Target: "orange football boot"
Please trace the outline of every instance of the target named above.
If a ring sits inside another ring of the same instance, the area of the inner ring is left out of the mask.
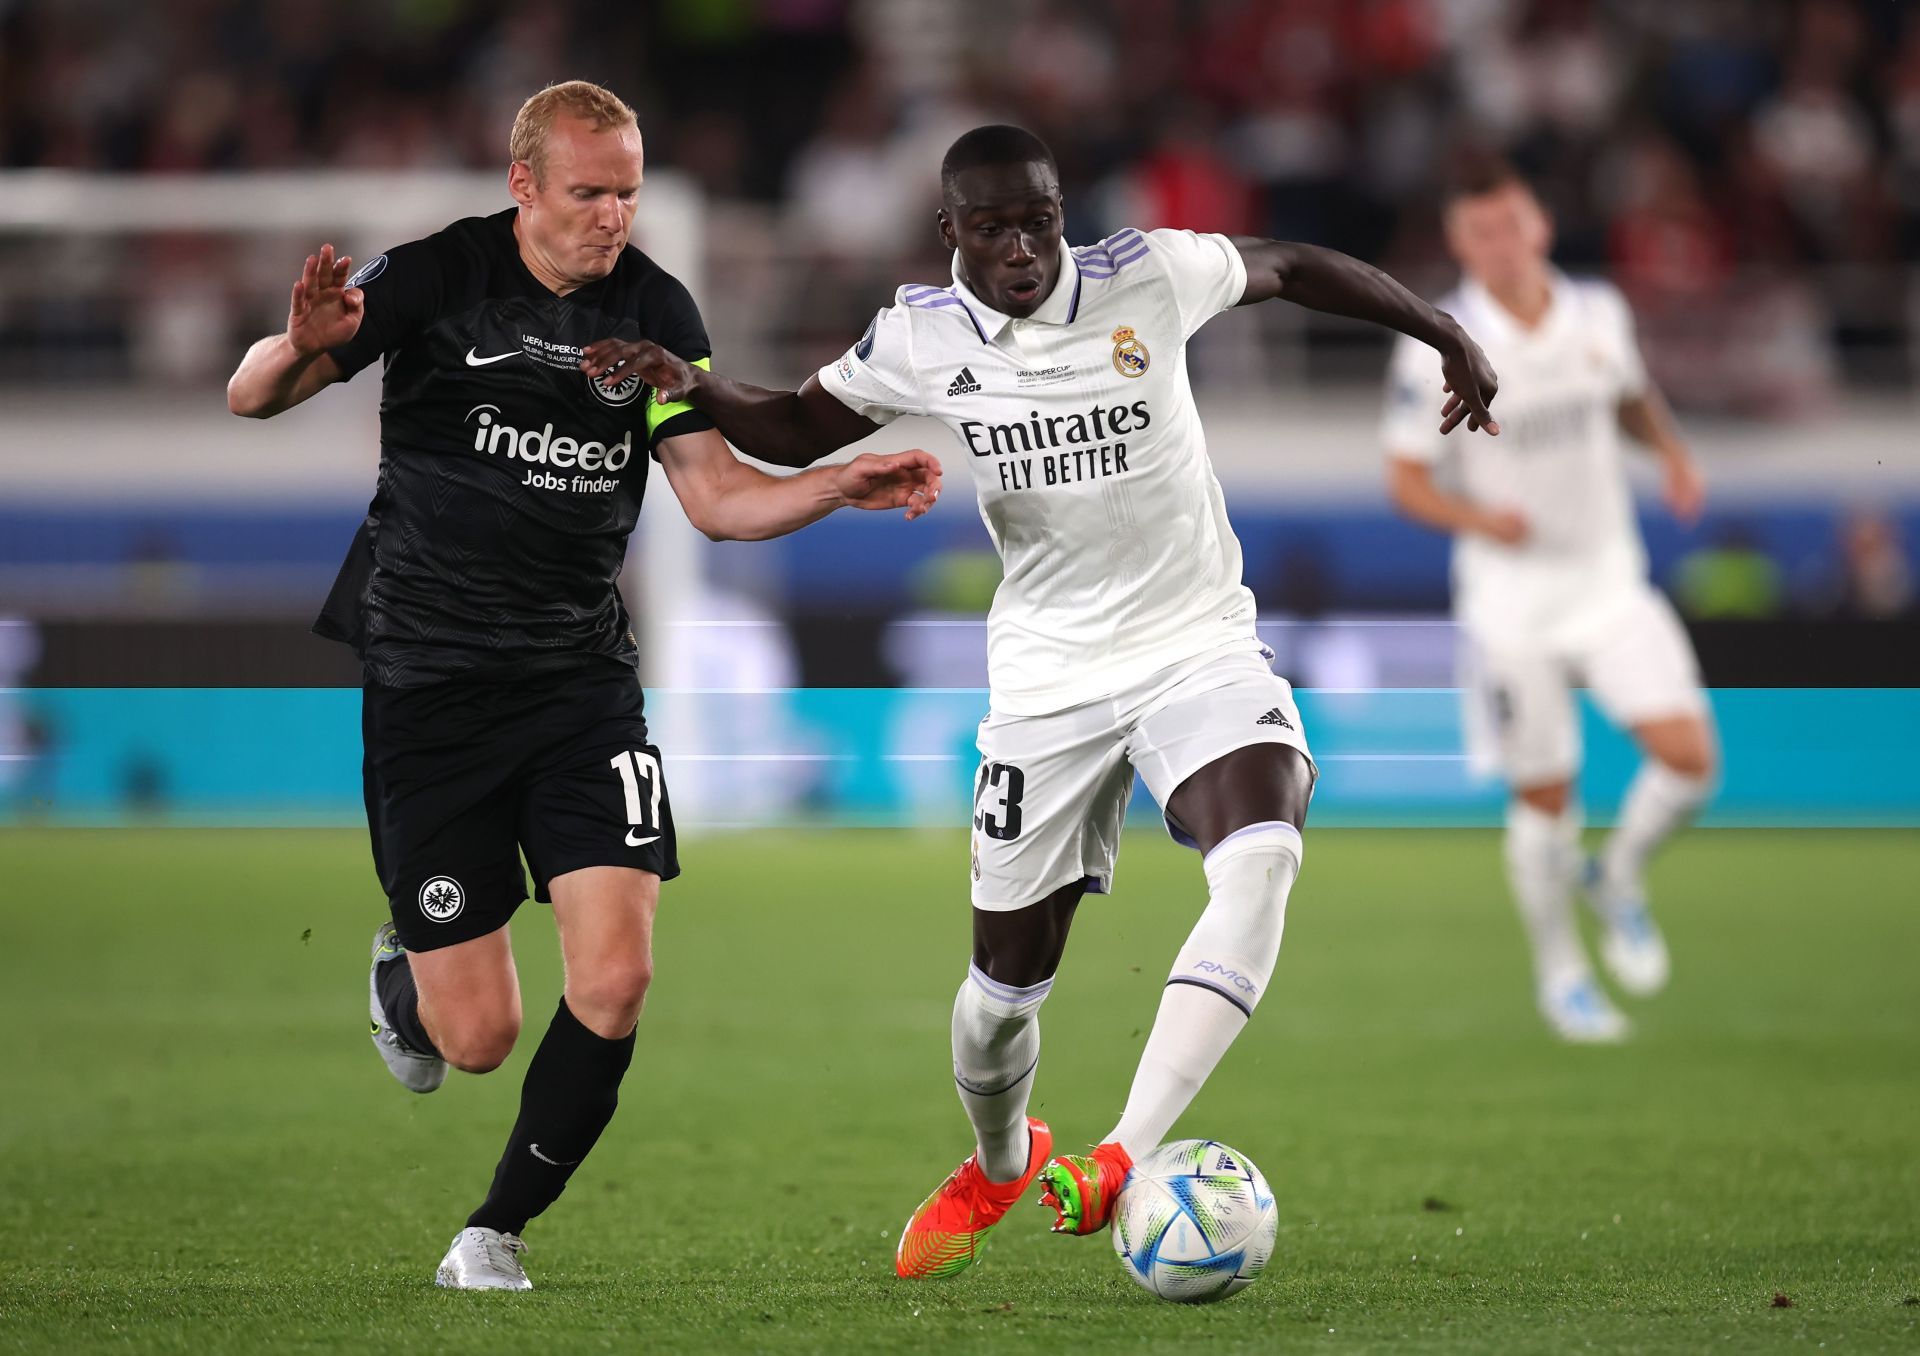
[[[1134,1163],[1131,1157],[1119,1143],[1107,1143],[1096,1146],[1090,1153],[1056,1156],[1038,1176],[1043,1190],[1038,1203],[1055,1211],[1054,1232],[1083,1235],[1096,1233],[1108,1226],[1119,1193]]]
[[[896,1252],[896,1272],[903,1279],[929,1279],[954,1275],[976,1262],[985,1236],[1023,1195],[1050,1156],[1052,1133],[1045,1122],[1028,1116],[1030,1140],[1027,1168],[1019,1178],[1005,1183],[991,1183],[978,1166],[975,1155],[970,1155],[918,1208],[903,1229]]]

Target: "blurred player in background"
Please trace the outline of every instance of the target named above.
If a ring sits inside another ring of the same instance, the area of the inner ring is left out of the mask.
[[[1488,427],[1494,373],[1461,327],[1370,266],[1334,251],[1262,239],[1127,229],[1084,249],[1066,246],[1058,173],[1048,147],[1022,128],[989,125],[960,137],[942,163],[941,240],[954,254],[951,286],[904,286],[847,353],[794,392],[759,390],[698,369],[660,344],[592,344],[583,366],[606,381],[637,378],[708,413],[742,450],[779,463],[805,465],[908,413],[939,418],[968,451],[984,519],[1005,565],[989,624],[990,714],[980,728],[972,859],[973,957],[951,1019],[953,1069],[977,1149],[916,1211],[901,1235],[895,1264],[902,1277],[946,1276],[973,1263],[983,1237],[1037,1177],[1062,1233],[1102,1230],[1134,1158],[1158,1145],[1248,1021],[1274,970],[1315,773],[1288,682],[1272,673],[1187,378],[1185,343],[1217,313],[1274,298],[1383,324],[1412,337],[1453,391],[1435,426]],[[1053,982],[1081,896],[1109,889],[1136,768],[1146,780],[1175,838],[1201,851],[1211,899],[1176,959],[1120,1122],[1091,1153],[1053,1157],[1050,1128],[1025,1114],[1039,1057],[1038,1011]]]
[[[527,1070],[520,1111],[487,1195],[454,1240],[435,1277],[446,1288],[528,1290],[520,1232],[558,1197],[613,1115],[652,970],[651,935],[661,882],[680,873],[659,749],[649,741],[628,615],[615,585],[655,457],[693,524],[714,539],[762,539],[792,531],[844,505],[924,512],[938,494],[938,463],[918,451],[777,479],[739,463],[703,412],[653,400],[633,380],[609,386],[581,376],[581,347],[607,333],[654,336],[689,364],[708,362],[708,335],[688,290],[628,241],[642,180],[643,146],[633,111],[602,87],[568,81],[528,99],[510,134],[512,208],[398,247],[354,271],[326,245],[294,286],[287,331],[254,344],[228,386],[232,411],[271,418],[384,358],[379,486],[316,630],[352,644],[364,662],[365,793],[374,856],[393,918],[375,933],[370,981],[371,1038],[394,1076],[417,1093],[439,1088],[449,1065],[480,1074],[501,1065],[519,1036],[522,1006],[507,922],[525,897],[523,849],[541,901],[552,903],[565,964],[564,996]]]
[[[1661,463],[1667,504],[1683,522],[1698,519],[1703,485],[1663,396],[1644,371],[1628,306],[1610,283],[1567,279],[1549,264],[1552,223],[1528,185],[1503,161],[1469,157],[1450,188],[1444,207],[1446,239],[1466,278],[1441,304],[1484,345],[1504,376],[1500,440],[1447,445],[1435,436],[1425,412],[1439,388],[1425,349],[1403,339],[1394,356],[1383,432],[1392,500],[1407,517],[1454,534],[1455,611],[1465,640],[1465,723],[1475,767],[1501,773],[1511,789],[1505,852],[1510,884],[1532,945],[1538,1005],[1553,1029],[1570,1042],[1622,1040],[1630,1026],[1595,981],[1572,915],[1574,894],[1581,890],[1603,924],[1602,956],[1616,981],[1632,995],[1652,995],[1668,981],[1669,954],[1646,904],[1645,869],[1652,855],[1709,798],[1717,756],[1708,707],[1688,639],[1668,602],[1650,583],[1621,454],[1621,430],[1650,448]],[[1573,793],[1581,753],[1574,687],[1585,684],[1607,717],[1630,730],[1646,757],[1601,853],[1582,858],[1580,810]]]

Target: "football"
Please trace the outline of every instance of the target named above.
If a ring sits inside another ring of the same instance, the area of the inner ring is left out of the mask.
[[[1223,1299],[1245,1288],[1259,1275],[1272,1254],[1277,1228],[1277,1205],[1263,1175],[1248,1158],[1218,1141],[1190,1139],[1166,1143],[1136,1162],[1118,1198],[1112,1224],[1112,1243],[1129,1277],[1160,1299],[1186,1303],[1204,1303]]]

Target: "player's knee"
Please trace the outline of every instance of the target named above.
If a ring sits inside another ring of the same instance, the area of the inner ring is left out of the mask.
[[[1304,844],[1300,832],[1286,822],[1263,822],[1228,833],[1207,855],[1203,864],[1210,891],[1210,903],[1174,962],[1168,982],[1211,989],[1250,1014],[1268,987],[1276,964],[1284,926],[1287,899],[1302,862]]]
[[[1058,951],[1051,948],[1034,950],[989,953],[983,966],[977,959],[974,966],[978,973],[995,984],[1010,989],[1027,989],[1051,982],[1058,968]]]
[[[467,1073],[482,1074],[498,1068],[511,1054],[518,1037],[520,1024],[518,1013],[473,1014],[456,1022],[439,1024],[432,1033],[443,1057],[455,1068]]]
[[[1050,991],[1053,981],[1049,975],[1027,984],[1017,985],[994,978],[976,964],[969,966],[968,976],[962,987],[962,996],[984,1015],[989,1024],[1019,1024],[1036,1012]]]
[[[1565,814],[1571,801],[1572,785],[1570,781],[1550,782],[1515,788],[1514,799],[1543,814],[1558,817]]]
[[[990,1096],[1005,1087],[973,1076],[986,1071],[967,1068],[965,1056],[970,1052],[976,1060],[987,1059],[1023,1041],[1033,1041],[1034,1019],[1052,986],[1051,977],[1026,986],[1013,986],[995,980],[973,964],[958,993],[953,1016],[956,1054],[956,1076],[969,1091]]]
[[[644,952],[631,955],[601,958],[588,972],[570,976],[567,991],[568,1005],[583,1025],[609,1039],[621,1038],[631,1031],[642,1009],[653,975],[652,957]]]
[[[1679,741],[1659,751],[1656,757],[1660,763],[1677,776],[1698,782],[1710,782],[1716,778],[1718,770],[1711,741],[1703,735],[1697,739]]]

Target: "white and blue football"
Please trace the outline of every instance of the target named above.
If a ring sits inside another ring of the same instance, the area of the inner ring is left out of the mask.
[[[1242,1154],[1213,1140],[1189,1140],[1166,1143],[1135,1162],[1119,1196],[1110,1227],[1115,1249],[1129,1277],[1158,1298],[1183,1303],[1207,1303],[1225,1298],[1249,1286],[1265,1266],[1275,1245],[1278,1208],[1262,1173]]]

